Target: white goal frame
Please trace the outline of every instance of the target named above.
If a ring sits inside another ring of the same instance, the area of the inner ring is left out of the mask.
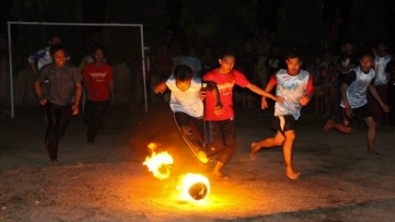
[[[10,88],[10,92],[11,114],[11,118],[15,117],[14,103],[13,74],[12,58],[11,37],[11,24],[18,25],[40,25],[75,26],[88,26],[119,27],[136,27],[140,28],[141,46],[142,62],[143,82],[145,109],[146,114],[148,111],[147,93],[146,84],[145,56],[144,49],[144,41],[143,24],[131,24],[109,23],[66,23],[44,22],[28,22],[8,21],[7,24],[8,40],[9,62],[9,68]]]

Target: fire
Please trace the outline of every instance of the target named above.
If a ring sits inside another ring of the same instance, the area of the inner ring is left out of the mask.
[[[181,192],[180,199],[185,200],[189,200],[198,201],[204,199],[209,193],[210,189],[209,180],[205,176],[198,174],[188,173],[183,177],[181,187]]]
[[[152,172],[155,177],[161,180],[168,178],[170,174],[170,170],[169,168],[171,164],[173,164],[174,161],[171,155],[165,151],[158,153],[157,154],[154,150],[158,147],[156,143],[151,143],[147,145],[151,152],[151,157],[147,156],[143,164],[147,166],[149,171]]]

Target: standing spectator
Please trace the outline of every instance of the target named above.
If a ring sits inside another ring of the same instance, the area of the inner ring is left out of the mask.
[[[325,73],[324,84],[323,83],[324,89],[324,98],[325,102],[324,109],[325,112],[328,117],[334,114],[335,114],[336,104],[335,105],[336,99],[336,85],[337,73],[335,70],[335,65],[334,63],[330,63],[327,68]]]
[[[206,45],[204,49],[204,51],[200,58],[202,67],[201,76],[202,76],[212,69],[216,67],[217,67],[217,60],[213,52],[212,46],[208,45]]]
[[[242,53],[241,53],[239,66],[242,73],[246,75],[248,81],[253,82],[255,82],[256,78],[256,69],[257,57],[252,44],[250,43],[252,42],[245,42],[245,47]],[[242,92],[242,99],[243,107],[246,108],[253,108],[253,99],[252,95],[250,91],[246,89],[245,88]]]
[[[302,106],[306,106],[310,101],[313,93],[313,81],[308,72],[301,69],[302,62],[299,53],[296,51],[292,51],[288,54],[286,62],[288,69],[282,69],[272,76],[264,91],[271,91],[277,84],[276,91],[276,95],[285,99],[283,103],[276,102],[274,114],[275,118],[273,121],[271,126],[276,132],[275,136],[264,139],[258,142],[251,143],[251,150],[250,157],[253,161],[256,157],[256,153],[262,148],[270,148],[274,146],[283,146],[283,155],[285,163],[287,177],[294,180],[299,178],[300,174],[293,169],[292,162],[292,152],[294,141],[296,137],[295,130],[295,123],[301,115],[301,110]],[[262,109],[266,109],[268,106],[265,96],[262,99]]]
[[[389,73],[389,81],[387,91],[387,99],[390,111],[389,116],[389,123],[391,126],[395,126],[395,61],[393,60],[387,64],[386,71],[387,72]]]
[[[388,73],[386,72],[386,68],[387,64],[391,61],[393,57],[388,54],[388,49],[386,43],[382,42],[377,45],[377,54],[374,60],[374,65],[375,73],[374,86],[376,89],[378,95],[382,101],[386,101],[388,81]],[[378,125],[385,124],[383,125],[388,125],[388,116],[383,111],[377,100],[371,99],[372,112],[374,119]]]
[[[336,115],[338,118],[342,118],[342,107],[340,106],[341,98],[342,100],[341,93],[341,88],[344,81],[347,77],[348,73],[358,64],[358,60],[354,53],[354,46],[352,42],[351,41],[347,41],[340,47],[344,49],[343,50],[338,59],[335,69],[338,73],[338,75],[336,87],[337,92],[336,105]]]
[[[232,157],[236,149],[236,125],[233,107],[233,89],[235,85],[248,88],[250,90],[262,96],[266,96],[276,101],[280,99],[264,91],[248,81],[244,74],[232,68],[235,66],[235,56],[231,51],[227,51],[220,56],[218,61],[220,65],[219,67],[208,72],[203,78],[203,80],[216,83],[219,90],[220,100],[225,110],[219,116],[215,112],[217,104],[217,100],[213,92],[207,91],[205,102],[205,119],[207,123],[207,142],[208,144],[206,152],[207,156],[209,157],[217,154],[217,161],[212,172],[212,175],[220,178],[229,178],[220,171],[229,161]]]
[[[172,59],[172,55],[168,46],[166,43],[163,43],[159,50],[158,54],[155,56],[153,64],[155,69],[155,75],[152,76],[153,80],[152,79],[152,84],[155,85],[160,82],[166,81],[171,74],[171,72],[173,64]],[[169,93],[165,93],[162,97],[161,95],[161,99],[165,102],[169,100]],[[153,100],[156,102],[160,99],[155,95]]]
[[[187,56],[183,57],[180,64],[188,66],[192,69],[194,78],[195,77],[200,77],[200,73],[202,69],[201,63],[200,59],[196,56],[196,47],[192,45],[190,47],[189,45]]]
[[[378,155],[378,152],[375,151],[374,146],[376,135],[376,124],[372,115],[371,108],[366,95],[368,89],[374,98],[378,101],[385,112],[389,111],[388,107],[379,97],[373,84],[375,73],[375,71],[371,68],[373,64],[374,58],[373,54],[369,51],[362,54],[359,61],[360,65],[354,69],[348,74],[341,87],[341,98],[342,96],[341,106],[343,109],[343,119],[342,123],[336,122],[330,118],[322,129],[326,135],[333,128],[343,133],[350,134],[352,131],[352,120],[356,119],[359,121],[364,121],[368,127],[367,132],[367,150],[368,154]]]
[[[94,144],[96,136],[102,125],[103,118],[108,107],[109,103],[114,101],[113,73],[112,67],[106,63],[105,59],[105,52],[103,46],[98,45],[94,47],[92,55],[93,59],[93,62],[86,65],[83,73],[84,85],[86,92],[86,96],[87,98],[85,111],[84,122],[88,125],[87,134],[87,140],[88,144]]]
[[[266,60],[265,64],[267,71],[268,78],[270,79],[270,76],[274,74],[279,70],[284,68],[285,66],[285,58],[281,55],[279,46],[277,43],[273,43],[271,47],[271,52],[268,56]]]
[[[58,157],[58,149],[59,139],[64,135],[65,130],[71,119],[71,118],[79,113],[79,104],[82,90],[81,81],[81,76],[76,67],[66,62],[66,50],[60,45],[51,45],[50,54],[54,62],[42,67],[36,77],[34,88],[41,105],[45,105],[48,122],[45,138],[45,144],[52,164],[56,164]],[[48,83],[48,94],[44,95],[40,84],[46,80]]]
[[[325,75],[326,69],[325,65],[323,64],[321,55],[317,55],[314,57],[314,61],[311,66],[309,71],[313,78],[314,94],[315,110],[315,114],[321,115],[324,111],[324,76],[322,75]]]
[[[154,59],[154,67],[156,70],[156,74],[158,75],[159,81],[160,82],[167,80],[171,73],[172,65],[172,56],[169,50],[169,49],[168,45],[164,43],[159,50],[159,51],[155,58]]]
[[[185,56],[183,53],[183,49],[182,44],[180,41],[176,41],[172,53],[172,66],[171,73],[174,74],[175,70],[176,67],[180,65],[182,60]]]

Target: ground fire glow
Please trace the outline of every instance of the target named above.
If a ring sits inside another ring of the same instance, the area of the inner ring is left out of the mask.
[[[148,146],[151,152],[151,156],[147,156],[143,164],[147,166],[149,171],[152,172],[155,177],[161,180],[168,178],[170,174],[170,170],[169,168],[171,164],[173,164],[174,160],[173,160],[172,156],[165,151],[164,152],[156,153],[155,150],[157,148],[157,144],[153,143],[148,144]]]
[[[191,200],[198,201],[204,199],[209,193],[210,189],[209,180],[204,176],[199,174],[187,173],[182,179],[181,185],[180,189],[181,189],[180,199],[183,200]]]

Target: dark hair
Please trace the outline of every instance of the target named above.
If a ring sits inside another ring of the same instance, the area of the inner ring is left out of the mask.
[[[51,32],[53,33],[49,33],[47,37],[48,37],[47,40],[49,41],[56,37],[57,37],[61,38],[60,34],[55,32]]]
[[[65,52],[66,52],[65,48],[61,45],[60,44],[56,44],[51,46],[50,47],[50,55],[53,57],[56,52],[62,50]]]
[[[234,56],[232,57],[236,58],[236,55],[233,50],[229,49],[224,49],[224,51],[223,49],[219,55],[219,58],[222,59],[226,56]]]
[[[183,82],[191,79],[193,75],[193,71],[192,70],[189,66],[183,65],[179,65],[175,68],[174,75],[175,79],[180,81]]]
[[[359,59],[361,59],[365,56],[368,56],[372,58],[373,60],[375,57],[371,50],[363,50],[359,55]]]
[[[106,50],[104,46],[105,45],[100,44],[96,44],[94,45],[93,46],[91,52],[92,55],[95,54],[96,51],[98,50],[102,50],[104,54],[105,57],[106,55]]]
[[[301,61],[301,57],[300,54],[298,50],[292,50],[288,52],[286,58],[289,59],[299,58]]]

